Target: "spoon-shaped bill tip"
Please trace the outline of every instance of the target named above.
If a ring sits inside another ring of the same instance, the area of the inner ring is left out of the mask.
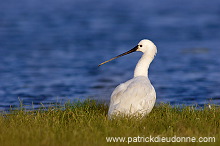
[[[137,51],[138,47],[138,45],[136,46],[132,49],[115,57],[108,60],[98,65],[99,66],[100,66],[106,63],[118,58],[131,53]]]

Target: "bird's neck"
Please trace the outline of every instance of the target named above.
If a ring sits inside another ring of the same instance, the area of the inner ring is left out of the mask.
[[[149,66],[153,59],[154,59],[154,54],[153,56],[148,54],[149,53],[144,53],[138,62],[135,69],[134,73],[134,77],[140,76],[144,76],[148,77],[148,72]]]

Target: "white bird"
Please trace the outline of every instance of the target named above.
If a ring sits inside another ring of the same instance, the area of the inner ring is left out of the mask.
[[[129,54],[136,51],[140,51],[144,53],[138,62],[134,71],[134,77],[126,82],[121,84],[116,87],[111,96],[110,107],[109,106],[108,117],[110,118],[114,115],[125,115],[132,116],[132,115],[136,116],[138,115],[143,116],[150,113],[154,106],[156,99],[156,94],[155,90],[150,81],[148,77],[148,69],[150,64],[153,60],[157,52],[157,48],[153,42],[149,40],[145,39],[139,42],[137,46],[130,50],[111,59],[100,64],[99,65],[99,66],[104,64],[119,57]]]

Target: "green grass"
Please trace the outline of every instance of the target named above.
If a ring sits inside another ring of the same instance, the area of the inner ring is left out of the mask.
[[[110,136],[115,137],[135,137],[139,136],[143,137],[154,136],[163,136],[170,137],[175,136],[186,137],[215,137],[216,143],[190,143],[194,145],[208,145],[206,144],[220,145],[220,108],[213,105],[211,109],[205,107],[201,109],[191,106],[173,107],[168,104],[157,104],[149,115],[141,119],[129,117],[119,117],[112,120],[108,120],[107,115],[108,106],[104,104],[95,102],[94,100],[88,100],[84,102],[71,103],[66,104],[64,108],[58,107],[51,107],[46,109],[41,109],[30,111],[25,111],[25,109],[11,111],[9,114],[0,114],[0,146],[64,146],[87,145],[87,146],[94,145],[104,145],[108,144],[113,145],[120,145],[122,144],[127,145],[127,143],[116,142],[108,143],[106,141],[106,137]],[[167,145],[171,144],[175,145],[177,144],[190,145],[187,143],[162,143]],[[146,145],[146,143],[131,143],[138,145]],[[150,143],[150,145],[161,145],[161,143]]]

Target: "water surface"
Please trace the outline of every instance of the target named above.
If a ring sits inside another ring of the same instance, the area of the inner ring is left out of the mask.
[[[43,1],[33,0],[10,0],[1,2],[0,11],[0,109],[7,109],[11,106],[18,106],[21,99],[25,105],[44,103],[44,104],[77,99],[93,98],[108,101],[111,93],[117,85],[133,77],[133,71],[136,64],[142,53],[134,53],[122,58],[118,59],[98,68],[97,65],[102,62],[134,47],[141,39],[146,38],[151,39],[158,46],[158,53],[150,68],[149,77],[157,92],[157,102],[169,102],[172,104],[197,104],[201,105],[211,103],[220,104],[220,47],[220,1],[216,0],[209,1],[201,0],[193,1],[187,0],[183,1],[147,1],[141,0],[137,2],[132,0],[120,1],[115,0],[107,1],[95,0],[91,1],[87,0],[47,0]]]

